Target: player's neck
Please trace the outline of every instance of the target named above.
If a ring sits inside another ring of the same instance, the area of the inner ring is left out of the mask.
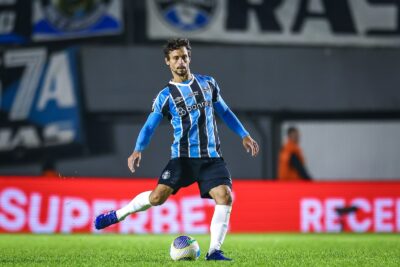
[[[193,76],[192,75],[189,71],[186,75],[181,76],[174,74],[173,73],[173,77],[172,82],[177,83],[182,83],[188,80],[192,79]]]

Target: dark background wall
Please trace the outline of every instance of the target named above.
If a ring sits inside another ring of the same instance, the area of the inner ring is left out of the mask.
[[[397,73],[400,68],[400,51],[396,49],[387,50],[379,49],[341,48],[284,48],[262,47],[232,47],[204,45],[193,45],[192,72],[213,75],[218,81],[224,96],[234,110],[269,111],[291,110],[296,111],[377,111],[400,110],[400,94],[398,88],[400,77]],[[151,101],[170,78],[169,70],[164,63],[161,46],[140,47],[84,47],[81,52],[84,76],[83,81],[89,111],[148,111]]]

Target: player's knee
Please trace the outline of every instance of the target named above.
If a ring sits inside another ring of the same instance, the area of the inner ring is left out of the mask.
[[[232,196],[230,190],[220,190],[215,194],[215,198],[216,204],[223,205],[231,205],[232,203]]]
[[[149,198],[150,202],[151,205],[154,206],[162,205],[166,200],[167,198],[165,197],[161,194],[155,193],[151,193]]]
[[[229,191],[228,193],[224,194],[222,201],[223,203],[221,204],[226,205],[231,205],[233,201],[232,198],[231,194]]]

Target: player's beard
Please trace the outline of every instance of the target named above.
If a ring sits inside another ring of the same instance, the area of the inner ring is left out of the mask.
[[[188,68],[177,68],[175,71],[175,72],[178,76],[183,77],[187,75],[188,73]]]

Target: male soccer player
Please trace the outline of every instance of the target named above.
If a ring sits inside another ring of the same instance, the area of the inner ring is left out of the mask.
[[[258,154],[259,148],[257,142],[253,140],[240,122],[221,97],[220,89],[213,77],[191,73],[189,66],[191,59],[191,47],[188,39],[173,39],[168,41],[164,48],[165,62],[169,67],[173,77],[166,87],[159,92],[153,104],[152,111],[139,134],[134,151],[128,159],[128,166],[131,172],[135,172],[135,167],[139,167],[142,152],[149,143],[156,128],[164,116],[168,117],[174,130],[174,141],[171,147],[172,155],[170,160],[158,180],[158,184],[154,190],[141,193],[134,198],[129,204],[116,211],[112,211],[98,216],[95,220],[95,229],[102,229],[123,220],[129,215],[164,203],[170,195],[178,192],[180,188],[185,187],[197,182],[199,187],[202,198],[213,198],[216,204],[210,227],[211,237],[210,247],[206,256],[206,260],[232,260],[226,257],[220,249],[226,235],[231,211],[232,199],[231,192],[232,182],[230,174],[221,155],[220,144],[214,113],[218,114],[223,121],[241,138],[244,148],[254,156]]]

